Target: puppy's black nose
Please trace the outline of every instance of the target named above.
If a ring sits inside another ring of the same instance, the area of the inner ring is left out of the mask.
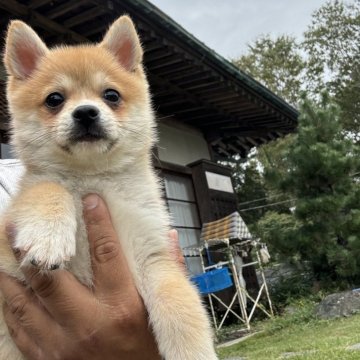
[[[101,117],[100,110],[95,106],[87,105],[83,105],[78,107],[72,112],[73,124],[71,134],[71,140],[76,142],[83,141],[87,141],[91,142],[102,139],[106,139],[106,133],[101,122]]]
[[[75,122],[76,122],[86,127],[88,127],[99,120],[99,110],[97,107],[89,105],[83,105],[78,107],[73,111],[72,116]]]

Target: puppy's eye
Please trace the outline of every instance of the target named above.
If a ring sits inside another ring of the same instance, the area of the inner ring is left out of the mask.
[[[50,108],[55,108],[59,106],[65,101],[64,96],[57,92],[55,92],[48,95],[45,101],[46,106],[47,106]]]
[[[103,96],[104,100],[110,103],[115,105],[119,103],[121,98],[119,92],[113,89],[108,89],[104,91]]]

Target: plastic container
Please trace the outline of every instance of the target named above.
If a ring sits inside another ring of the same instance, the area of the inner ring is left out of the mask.
[[[232,280],[229,271],[228,267],[224,267],[220,269],[216,269],[212,270],[200,275],[192,276],[191,280],[198,288],[200,293],[204,295],[217,292],[232,286]]]

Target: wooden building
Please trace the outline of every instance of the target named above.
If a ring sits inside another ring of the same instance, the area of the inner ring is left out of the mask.
[[[165,14],[146,0],[0,0],[0,30],[3,36],[10,19],[22,19],[32,26],[50,46],[59,43],[74,43],[100,40],[110,23],[121,14],[129,14],[137,26],[145,51],[145,65],[153,96],[153,100],[157,115],[160,135],[156,164],[165,180],[165,195],[174,220],[173,225],[179,229],[181,246],[194,245],[198,240],[202,223],[220,218],[236,210],[236,198],[232,188],[229,169],[215,163],[237,153],[244,158],[250,149],[290,133],[297,127],[297,111],[287,103],[203,44]],[[0,158],[8,157],[8,120],[4,95],[4,70],[0,65],[0,133],[1,147]],[[193,274],[201,270],[195,258],[189,265]]]

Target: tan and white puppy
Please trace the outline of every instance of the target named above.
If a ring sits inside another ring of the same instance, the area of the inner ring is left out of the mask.
[[[11,22],[7,35],[4,61],[8,75],[7,94],[13,129],[12,142],[27,171],[20,182],[20,190],[7,212],[6,219],[16,225],[15,247],[27,252],[20,266],[35,265],[46,271],[65,267],[87,286],[92,286],[92,275],[86,231],[82,216],[82,197],[88,193],[98,193],[106,200],[139,292],[144,300],[160,352],[166,360],[216,360],[209,323],[197,292],[171,258],[168,242],[169,219],[161,195],[159,182],[152,169],[150,151],[155,139],[155,125],[147,82],[142,66],[142,49],[132,21],[124,15],[112,25],[100,44],[48,49],[35,32],[20,20]],[[8,245],[2,225],[0,232],[0,268],[22,280],[22,274]],[[0,346],[0,359],[23,359],[9,337],[3,320],[1,320],[0,333],[3,337]]]

